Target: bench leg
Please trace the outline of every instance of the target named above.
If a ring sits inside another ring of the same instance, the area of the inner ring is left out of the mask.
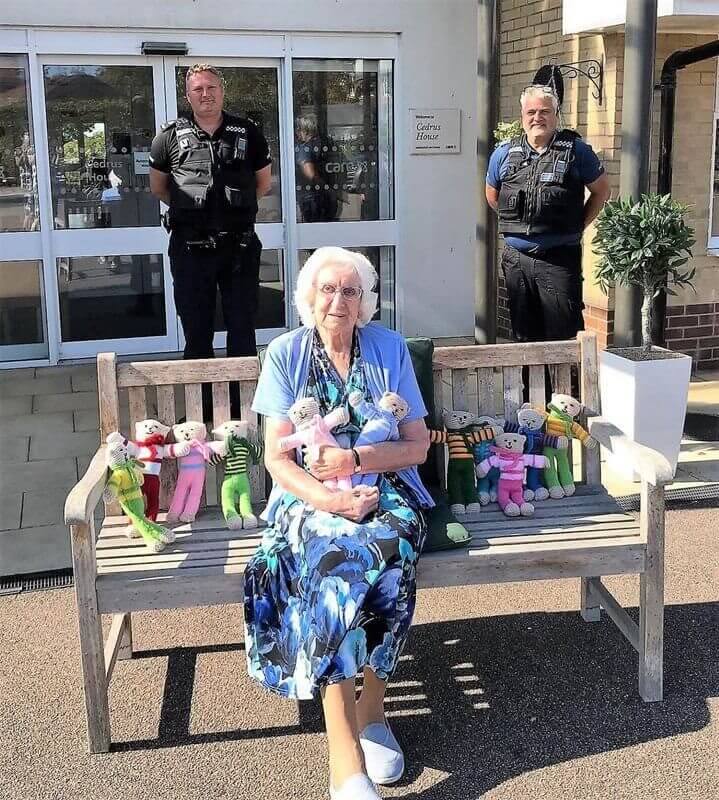
[[[661,701],[663,697],[663,648],[664,600],[664,489],[642,484],[642,522],[643,532],[647,539],[647,550],[645,572],[640,574],[639,634],[639,693],[645,701]]]
[[[580,580],[580,613],[585,622],[596,622],[600,621],[601,615],[601,609],[599,604],[589,590],[589,582],[590,578],[582,577]]]
[[[110,720],[101,617],[98,607],[95,580],[96,568],[95,559],[94,522],[70,526],[71,534],[75,590],[78,612],[79,634],[88,738],[88,748],[90,753],[108,752],[110,747]]]
[[[133,644],[132,627],[131,614],[127,611],[124,615],[124,630],[117,655],[117,660],[128,660],[132,658],[133,652]]]

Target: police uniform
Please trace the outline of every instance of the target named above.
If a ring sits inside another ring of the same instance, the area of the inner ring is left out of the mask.
[[[502,264],[514,337],[520,341],[539,341],[572,338],[584,327],[582,312],[582,257],[581,240],[584,228],[585,208],[585,187],[596,180],[604,171],[594,152],[574,131],[562,130],[557,132],[543,152],[532,150],[525,135],[501,146],[492,154],[486,182],[499,191],[498,209],[499,229],[505,239]]]
[[[186,342],[184,358],[212,358],[216,294],[219,287],[227,333],[227,356],[256,356],[255,317],[258,302],[261,244],[254,230],[257,211],[256,172],[271,163],[267,141],[253,121],[223,112],[222,124],[211,136],[190,119],[182,118],[165,123],[151,146],[150,166],[170,176],[170,202],[166,223],[171,232],[169,250],[175,302],[182,324]],[[231,394],[234,414],[239,408],[237,387]]]

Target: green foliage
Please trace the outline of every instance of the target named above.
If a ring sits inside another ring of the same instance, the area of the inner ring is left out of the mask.
[[[501,144],[512,139],[522,136],[523,130],[520,120],[515,120],[511,122],[500,122],[494,131],[494,138],[497,145]]]
[[[684,218],[690,207],[673,200],[671,195],[643,194],[639,202],[629,199],[619,199],[608,202],[598,217],[593,245],[594,251],[600,258],[597,264],[595,274],[598,284],[605,293],[614,285],[637,286],[643,289],[644,345],[648,348],[647,332],[650,320],[651,299],[663,288],[669,295],[677,294],[670,286],[692,286],[695,269],[686,267],[695,241],[693,229],[686,223]]]

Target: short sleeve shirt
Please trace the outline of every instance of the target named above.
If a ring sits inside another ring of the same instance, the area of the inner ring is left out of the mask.
[[[152,143],[149,162],[151,167],[163,173],[170,174],[179,165],[179,147],[176,133],[176,129],[173,125],[156,135]],[[253,169],[256,172],[271,164],[272,160],[267,142],[259,127],[252,120],[245,118],[240,118],[240,122],[247,130],[248,143],[247,148],[248,158]],[[200,139],[208,139],[214,143],[218,141],[227,121],[227,115],[223,113],[223,121],[221,125],[211,136],[192,122]]]

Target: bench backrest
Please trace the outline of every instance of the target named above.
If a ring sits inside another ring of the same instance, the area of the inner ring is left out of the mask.
[[[599,413],[599,401],[596,335],[584,332],[574,340],[540,343],[435,347],[433,358],[434,404],[438,412],[444,407],[502,417],[513,422],[524,399],[526,385],[529,402],[540,407],[545,407],[545,375],[548,370],[553,391],[572,394],[572,369],[577,371],[581,399],[586,410],[579,421]],[[170,426],[181,417],[202,420],[202,383],[212,383],[213,423],[209,430],[230,418],[229,381],[239,381],[242,418],[247,421],[251,438],[261,436],[260,421],[250,407],[261,368],[257,357],[196,360],[148,361],[117,364],[114,353],[101,353],[97,358],[101,439],[117,429],[132,436],[136,422],[151,416]],[[582,478],[590,485],[601,484],[599,449],[581,449]],[[176,470],[171,460],[162,470],[161,508],[167,508],[176,477]],[[262,466],[250,469],[253,500],[258,502],[265,498],[265,474]],[[207,483],[208,502],[215,503],[221,468],[214,481],[211,467]],[[440,457],[440,474],[443,482],[444,465]],[[125,394],[127,398],[127,414],[125,418]]]

